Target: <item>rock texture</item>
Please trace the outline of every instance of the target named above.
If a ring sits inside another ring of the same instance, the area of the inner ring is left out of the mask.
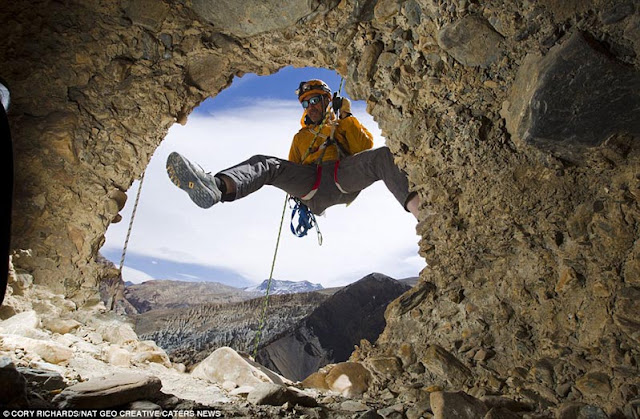
[[[501,391],[535,404],[537,409],[554,412],[570,402],[595,407],[580,410],[619,415],[637,407],[640,328],[637,298],[640,289],[639,198],[637,109],[618,106],[617,99],[637,105],[637,76],[640,64],[640,8],[635,0],[527,1],[405,0],[224,3],[213,11],[205,1],[5,1],[0,8],[2,75],[12,89],[10,120],[15,149],[16,180],[12,247],[26,250],[15,263],[54,294],[69,296],[80,308],[96,302],[97,268],[94,259],[108,224],[117,218],[122,194],[142,172],[170,125],[183,122],[198,102],[223,90],[237,74],[270,74],[287,65],[334,68],[346,77],[348,94],[365,101],[422,202],[419,218],[420,252],[428,263],[417,286],[387,309],[387,328],[374,347],[360,347],[354,357],[366,360],[394,356],[402,360],[402,374],[375,376],[394,395],[402,394],[414,406],[424,402],[419,385],[459,386],[475,393]],[[469,369],[472,379],[459,385],[421,362],[435,344]],[[563,51],[573,50],[581,36],[589,45],[576,55],[578,73],[564,72]],[[592,97],[576,96],[575,108],[553,89],[570,92],[575,85]],[[563,76],[556,80],[538,79],[528,71]],[[537,81],[531,90],[517,86],[530,78]],[[588,114],[601,123],[575,123]],[[4,315],[23,310],[11,301]],[[526,92],[521,105],[513,106],[518,91]],[[603,106],[602,112],[590,113],[595,103]]]

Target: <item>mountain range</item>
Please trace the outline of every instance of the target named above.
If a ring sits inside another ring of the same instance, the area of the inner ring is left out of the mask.
[[[326,364],[346,360],[356,344],[362,339],[374,341],[384,328],[384,311],[388,303],[416,283],[417,277],[399,281],[375,272],[348,286],[325,289],[318,285],[303,281],[298,285],[289,281],[272,280],[271,296],[261,332],[258,359],[267,366],[292,379],[302,379],[307,374]],[[155,280],[125,287],[124,297],[140,313],[131,316],[140,339],[153,340],[166,351],[174,362],[182,362],[190,369],[219,347],[229,346],[238,351],[252,353],[264,306],[263,291],[266,287],[266,281],[258,286],[247,289],[239,289],[216,283],[201,283]],[[315,291],[296,293],[292,291],[309,288]]]
[[[265,280],[257,286],[244,288],[245,291],[250,292],[257,292],[264,295],[266,292],[268,286],[269,288],[269,294],[272,295],[318,291],[324,289],[322,285],[312,283],[308,281],[300,281],[298,282],[272,279],[269,286],[269,280]]]
[[[353,283],[342,288],[324,300],[309,314],[288,330],[266,342],[258,352],[256,360],[261,364],[293,380],[302,380],[326,364],[342,362],[347,360],[357,344],[364,338],[373,343],[383,330],[386,324],[384,313],[387,306],[390,302],[412,287],[408,284],[379,273],[372,273]]]

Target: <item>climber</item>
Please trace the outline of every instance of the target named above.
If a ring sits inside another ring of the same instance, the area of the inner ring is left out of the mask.
[[[418,194],[409,191],[407,177],[394,163],[392,154],[387,147],[373,149],[372,135],[351,113],[349,100],[332,94],[327,84],[320,80],[309,80],[300,84],[296,93],[303,108],[302,127],[293,139],[289,154],[289,160],[261,155],[256,155],[241,163],[213,175],[207,173],[176,152],[172,152],[167,159],[167,172],[173,183],[188,193],[192,201],[202,208],[208,208],[219,202],[226,202],[242,198],[266,185],[272,185],[299,199],[315,214],[322,214],[326,208],[338,204],[352,202],[361,191],[377,180],[382,180],[402,206],[417,218],[418,204]]]

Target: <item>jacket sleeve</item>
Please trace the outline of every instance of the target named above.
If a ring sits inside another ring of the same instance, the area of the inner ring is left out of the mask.
[[[288,160],[295,163],[302,163],[302,155],[301,155],[299,147],[297,146],[298,142],[298,138],[299,134],[296,134],[293,139],[290,148]]]
[[[340,121],[340,125],[343,127],[345,136],[347,143],[347,148],[351,154],[355,154],[373,147],[373,136],[354,116],[350,116]]]

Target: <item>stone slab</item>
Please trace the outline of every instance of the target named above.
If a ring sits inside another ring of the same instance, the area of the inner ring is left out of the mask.
[[[52,400],[62,409],[100,409],[117,407],[134,401],[147,399],[159,392],[162,386],[161,381],[156,377],[132,373],[127,373],[96,378],[68,387]]]
[[[603,144],[607,139],[616,134],[640,135],[640,118],[637,113],[640,108],[640,72],[613,59],[603,50],[601,45],[584,34],[576,32],[561,44],[553,47],[545,57],[529,54],[521,65],[507,101],[503,105],[501,115],[505,118],[508,131],[515,139],[555,153],[569,161],[579,162],[585,149]]]

